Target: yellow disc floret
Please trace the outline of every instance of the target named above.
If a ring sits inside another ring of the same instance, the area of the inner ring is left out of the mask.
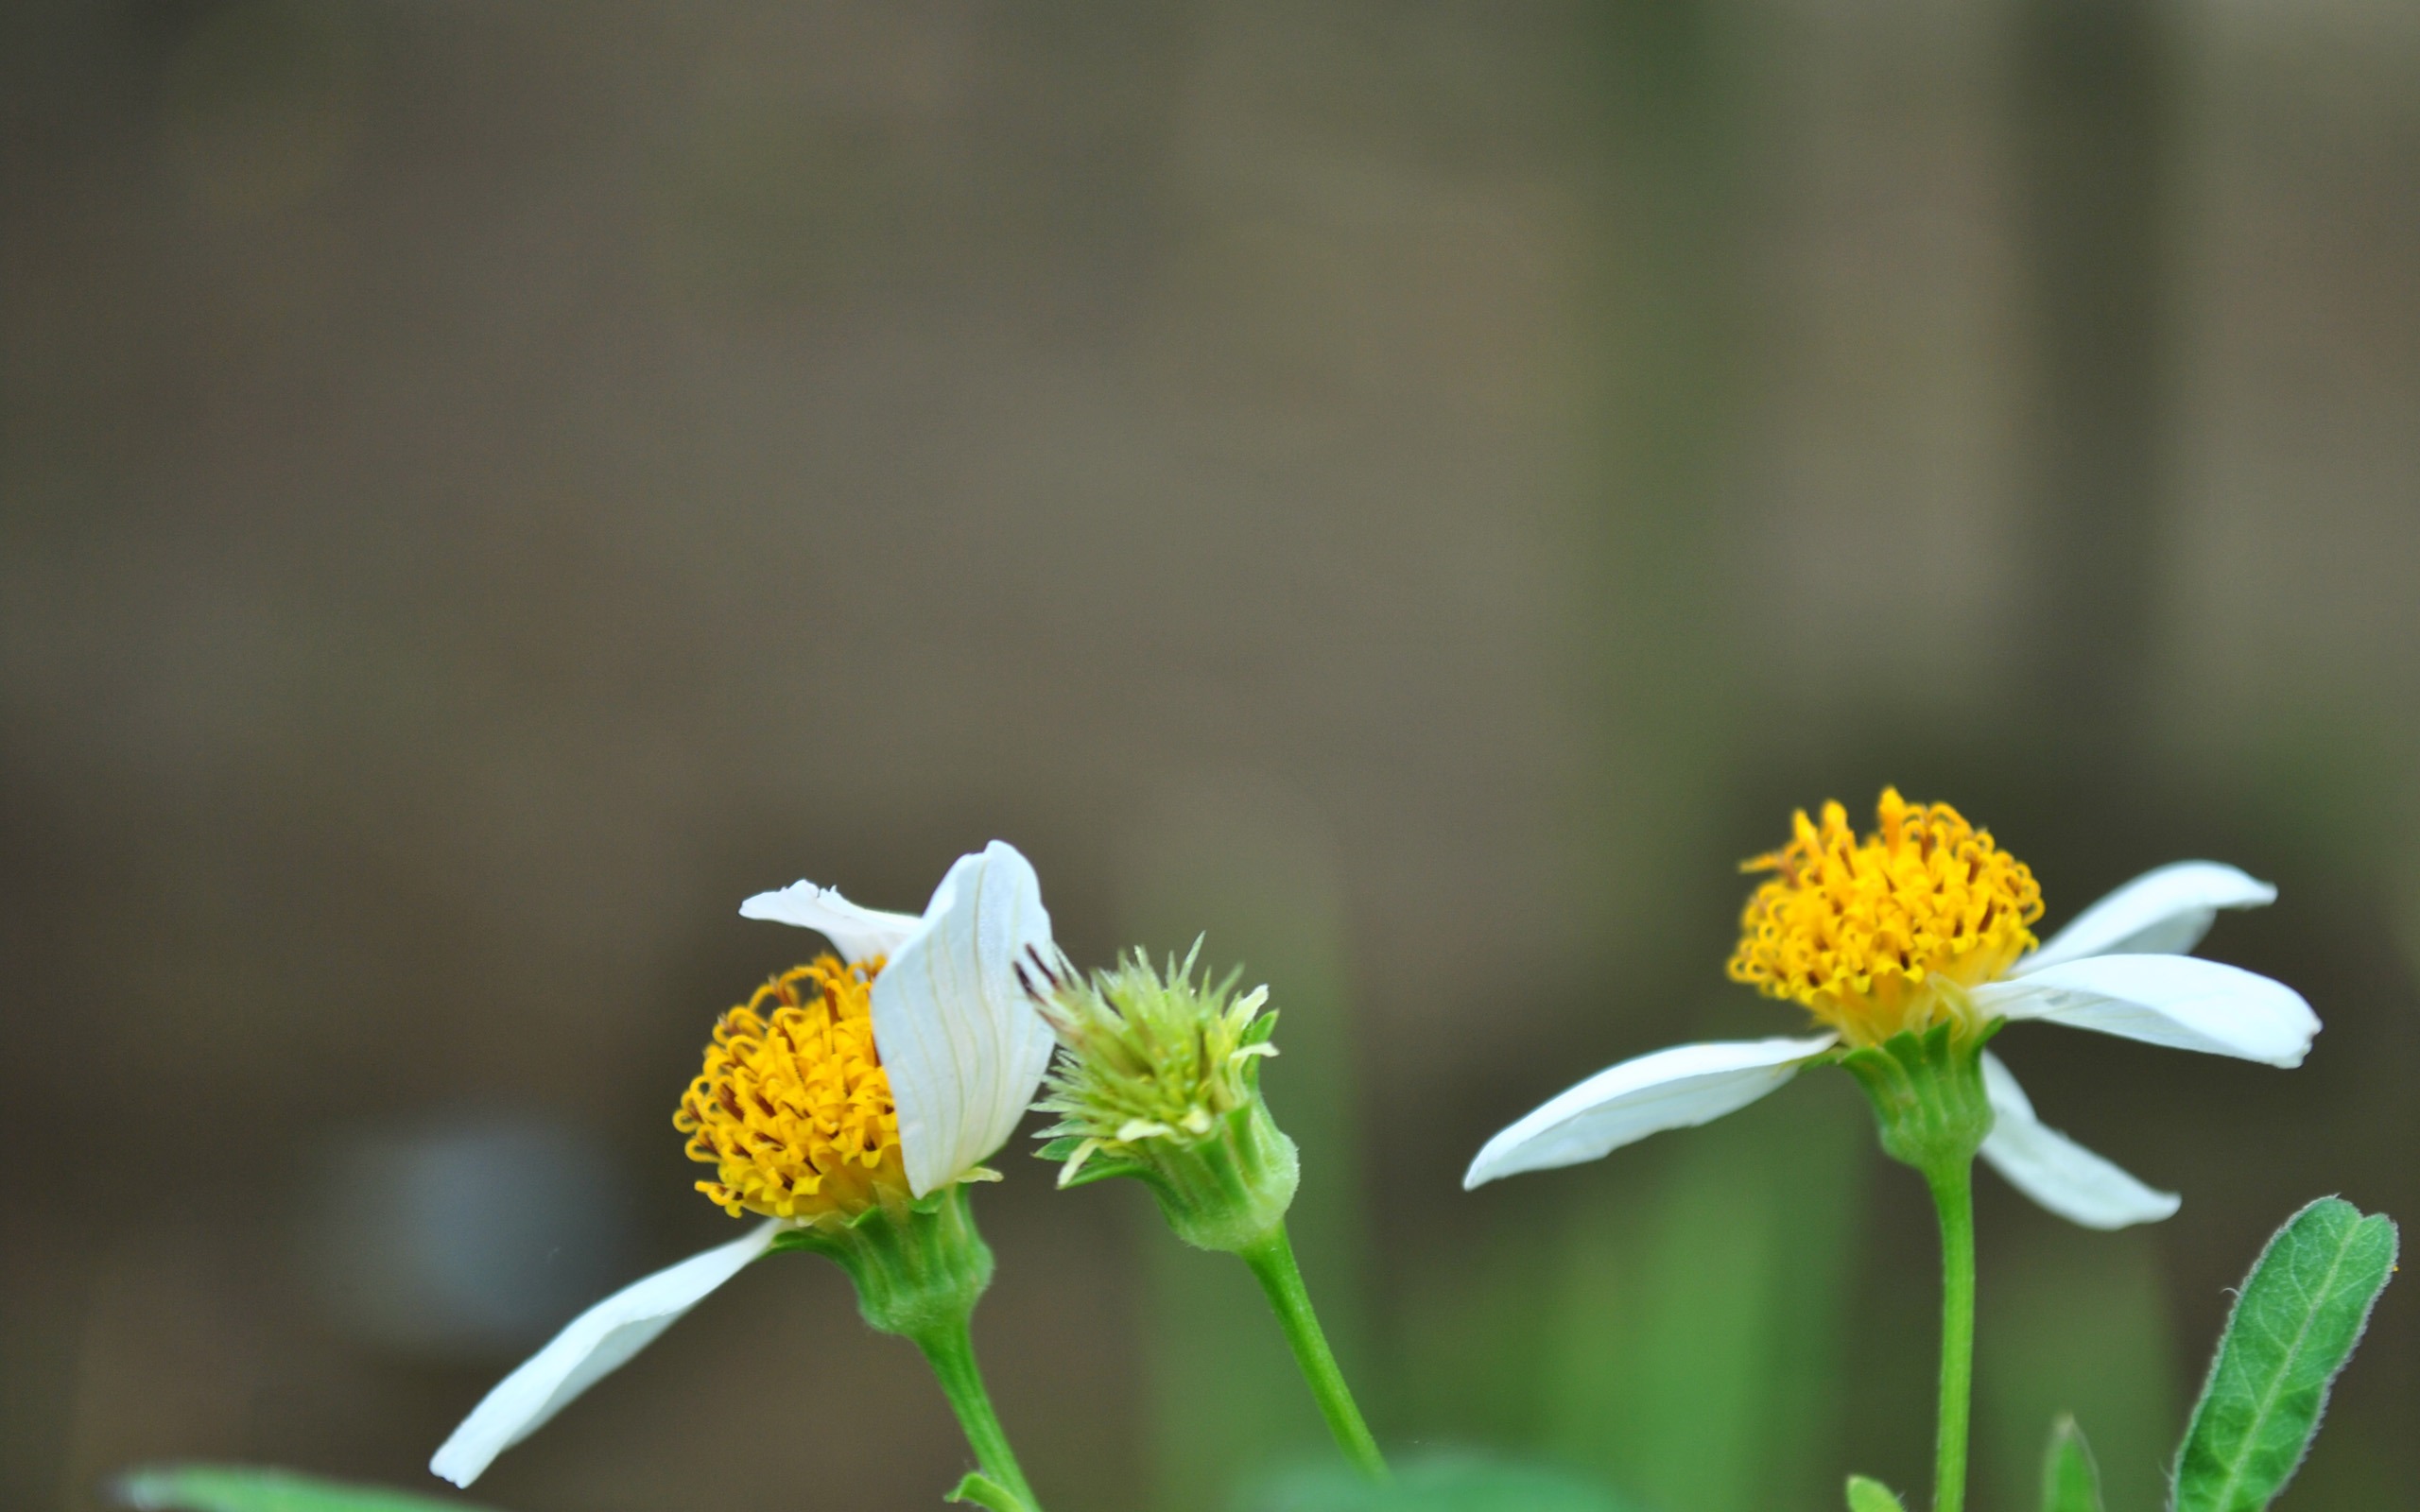
[[[1756,888],[1741,919],[1742,937],[1726,969],[1733,979],[1804,1005],[1854,1046],[1878,1044],[1898,1033],[1972,1019],[1965,991],[1999,975],[2036,942],[2029,928],[2044,912],[2039,887],[2029,869],[1946,804],[1910,805],[1893,789],[1885,789],[1878,805],[1879,829],[1859,842],[1838,801],[1824,804],[1819,824],[1799,810],[1788,846],[1744,864],[1743,870],[1775,873]]]
[[[746,1211],[804,1222],[855,1216],[882,1200],[904,1201],[908,1195],[892,1090],[876,1050],[871,1017],[871,989],[880,960],[846,965],[829,954],[776,977],[717,1020],[700,1074],[691,1083],[672,1122],[690,1137],[685,1151],[695,1160],[717,1165],[718,1180],[698,1182],[696,1187],[735,1217]]]

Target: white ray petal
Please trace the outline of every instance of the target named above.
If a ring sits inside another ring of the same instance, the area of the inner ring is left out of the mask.
[[[646,1277],[591,1307],[561,1331],[556,1337],[493,1388],[430,1459],[432,1473],[467,1488],[502,1452],[526,1437],[605,1375],[619,1367],[700,1300],[765,1252],[783,1225],[770,1219],[741,1237]]]
[[[2023,975],[2068,961],[2113,954],[2187,954],[2208,933],[2218,910],[2263,906],[2275,901],[2276,889],[2233,867],[2207,861],[2187,861],[2162,867],[2136,878],[2099,900],[2013,969],[2011,976]]]
[[[1979,1153],[2004,1178],[2046,1210],[2088,1228],[2110,1229],[2166,1219],[2179,1210],[2180,1197],[2150,1187],[2111,1162],[2041,1123],[2013,1074],[1988,1051],[1982,1057],[1985,1088],[1996,1120]]]
[[[926,922],[922,917],[866,908],[843,898],[837,887],[821,887],[804,879],[783,889],[756,894],[743,902],[738,912],[745,918],[777,921],[823,933],[845,961],[854,962],[870,956],[895,954]]]
[[[2306,1000],[2282,983],[2230,966],[2186,955],[2119,954],[2087,957],[1974,989],[1973,1002],[1987,1014],[2016,1020],[2040,1020],[2176,1048],[2234,1057],[2289,1068],[2300,1065],[2321,1025]]]
[[[1051,1054],[1054,1040],[1015,977],[1015,963],[1030,948],[1051,953],[1050,926],[1034,869],[1013,847],[995,840],[983,852],[959,858],[937,889],[921,932],[908,940],[874,980],[871,1009],[876,1042],[898,1108],[903,1160],[912,1191],[922,1195],[967,1173],[1007,1141],[1029,1105]]]
[[[1569,1165],[1595,1159],[1659,1131],[1704,1124],[1765,1096],[1791,1079],[1803,1062],[1833,1046],[1837,1036],[1697,1043],[1672,1047],[1623,1061],[1560,1093],[1492,1138],[1475,1158],[1463,1179],[1465,1189],[1515,1174]]]

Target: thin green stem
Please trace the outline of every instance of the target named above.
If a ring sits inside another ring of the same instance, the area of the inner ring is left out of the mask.
[[[962,1316],[919,1332],[912,1337],[933,1368],[985,1475],[1015,1494],[1032,1512],[1041,1512],[991,1401],[975,1357],[967,1319]]]
[[[1944,1275],[1940,1376],[1933,1512],[1962,1512],[1965,1489],[1972,1383],[1975,1304],[1975,1253],[1972,1191],[1972,1155],[1926,1169],[1940,1223]]]
[[[1262,1284],[1336,1442],[1353,1463],[1374,1480],[1387,1479],[1388,1468],[1340,1371],[1312,1307],[1282,1219],[1267,1233],[1237,1250]]]

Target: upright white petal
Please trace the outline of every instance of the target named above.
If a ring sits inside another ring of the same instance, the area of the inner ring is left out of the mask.
[[[1465,1190],[1514,1174],[1569,1165],[1595,1159],[1659,1131],[1704,1124],[1765,1096],[1791,1079],[1804,1061],[1832,1047],[1836,1035],[1811,1038],[1696,1043],[1668,1048],[1621,1062],[1560,1093],[1491,1139],[1476,1157],[1463,1178]]]
[[[2277,889],[2228,865],[2191,860],[2158,868],[2118,887],[2083,911],[2037,950],[2018,962],[2010,974],[2023,975],[2072,960],[2112,954],[2187,954],[2208,933],[2218,910],[2262,906],[2274,902]]]
[[[2050,967],[2015,980],[1988,984],[1973,992],[1973,1002],[1984,1013],[2014,1020],[2043,1020],[2166,1046],[2238,1057],[2289,1068],[2300,1065],[2321,1025],[2306,1000],[2283,984],[2237,968],[2194,957],[2160,954],[2099,955]]]
[[[2172,1216],[2181,1204],[2178,1195],[2152,1189],[2111,1162],[2040,1123],[2015,1077],[1996,1056],[1986,1052],[1982,1057],[1985,1088],[1996,1119],[1980,1155],[2012,1184],[2048,1211],[2084,1227],[2108,1230]]]
[[[556,1337],[493,1388],[431,1458],[431,1472],[459,1486],[468,1486],[503,1451],[528,1435],[598,1380],[620,1366],[692,1307],[767,1250],[782,1224],[770,1219],[737,1239],[650,1275],[597,1303],[562,1329]]]
[[[922,930],[906,942],[875,979],[872,995],[873,1028],[898,1110],[903,1159],[911,1188],[920,1196],[963,1175],[1007,1142],[1030,1102],[1050,1057],[1054,1039],[1016,980],[1015,964],[1029,947],[1050,953],[1050,926],[1034,869],[1013,847],[995,840],[983,852],[959,858],[936,891]]]
[[[870,956],[895,954],[926,922],[922,917],[866,908],[843,898],[837,887],[821,887],[804,880],[779,890],[756,894],[743,902],[738,912],[745,918],[778,921],[823,933],[845,961],[853,963]]]

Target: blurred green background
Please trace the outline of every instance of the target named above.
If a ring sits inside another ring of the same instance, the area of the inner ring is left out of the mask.
[[[1190,940],[1271,982],[1283,1018],[1270,1096],[1305,1147],[1304,1261],[1386,1440],[1533,1453],[1670,1512],[1824,1509],[1849,1469],[1916,1486],[1927,1467],[1933,1247],[1919,1183],[1877,1157],[1846,1078],[1811,1077],[1732,1122],[1464,1196],[1458,1174],[1487,1133],[1588,1071],[1674,1039],[1789,1031],[1798,1019],[1721,981],[1747,856],[1779,841],[1791,806],[1901,787],[1955,802],[2036,868],[2056,923],[2137,869],[2211,855],[2278,882],[2278,907],[2221,922],[2207,950],[2299,986],[2328,1028],[2292,1074],[2036,1029],[2004,1042],[2046,1118],[2187,1200],[2170,1223],[2114,1236],[2068,1229],[1985,1177],[1977,1505],[2023,1508],[2051,1413],[2079,1413],[2119,1508],[2149,1510],[2226,1297],[2271,1227],[2319,1193],[2420,1218],[2420,7],[2128,0],[1624,0],[1616,4],[493,6],[26,1],[0,31],[0,1504],[78,1509],[128,1461],[207,1454],[425,1486],[424,1456],[516,1353],[602,1289],[723,1236],[667,1122],[713,1014],[813,941],[734,916],[742,895],[804,876],[914,908],[955,854],[1003,835],[1037,860],[1062,939],[1081,960]],[[977,1326],[1009,1422],[1055,1512],[1210,1512],[1320,1436],[1240,1268],[1174,1249],[1135,1191],[1060,1194],[1013,1150],[980,1205],[1002,1271]],[[965,1458],[913,1353],[858,1325],[838,1271],[801,1259],[758,1266],[491,1473],[482,1499],[525,1512],[740,1505],[930,1507]],[[2420,1299],[2391,1289],[2290,1507],[2420,1508]]]

